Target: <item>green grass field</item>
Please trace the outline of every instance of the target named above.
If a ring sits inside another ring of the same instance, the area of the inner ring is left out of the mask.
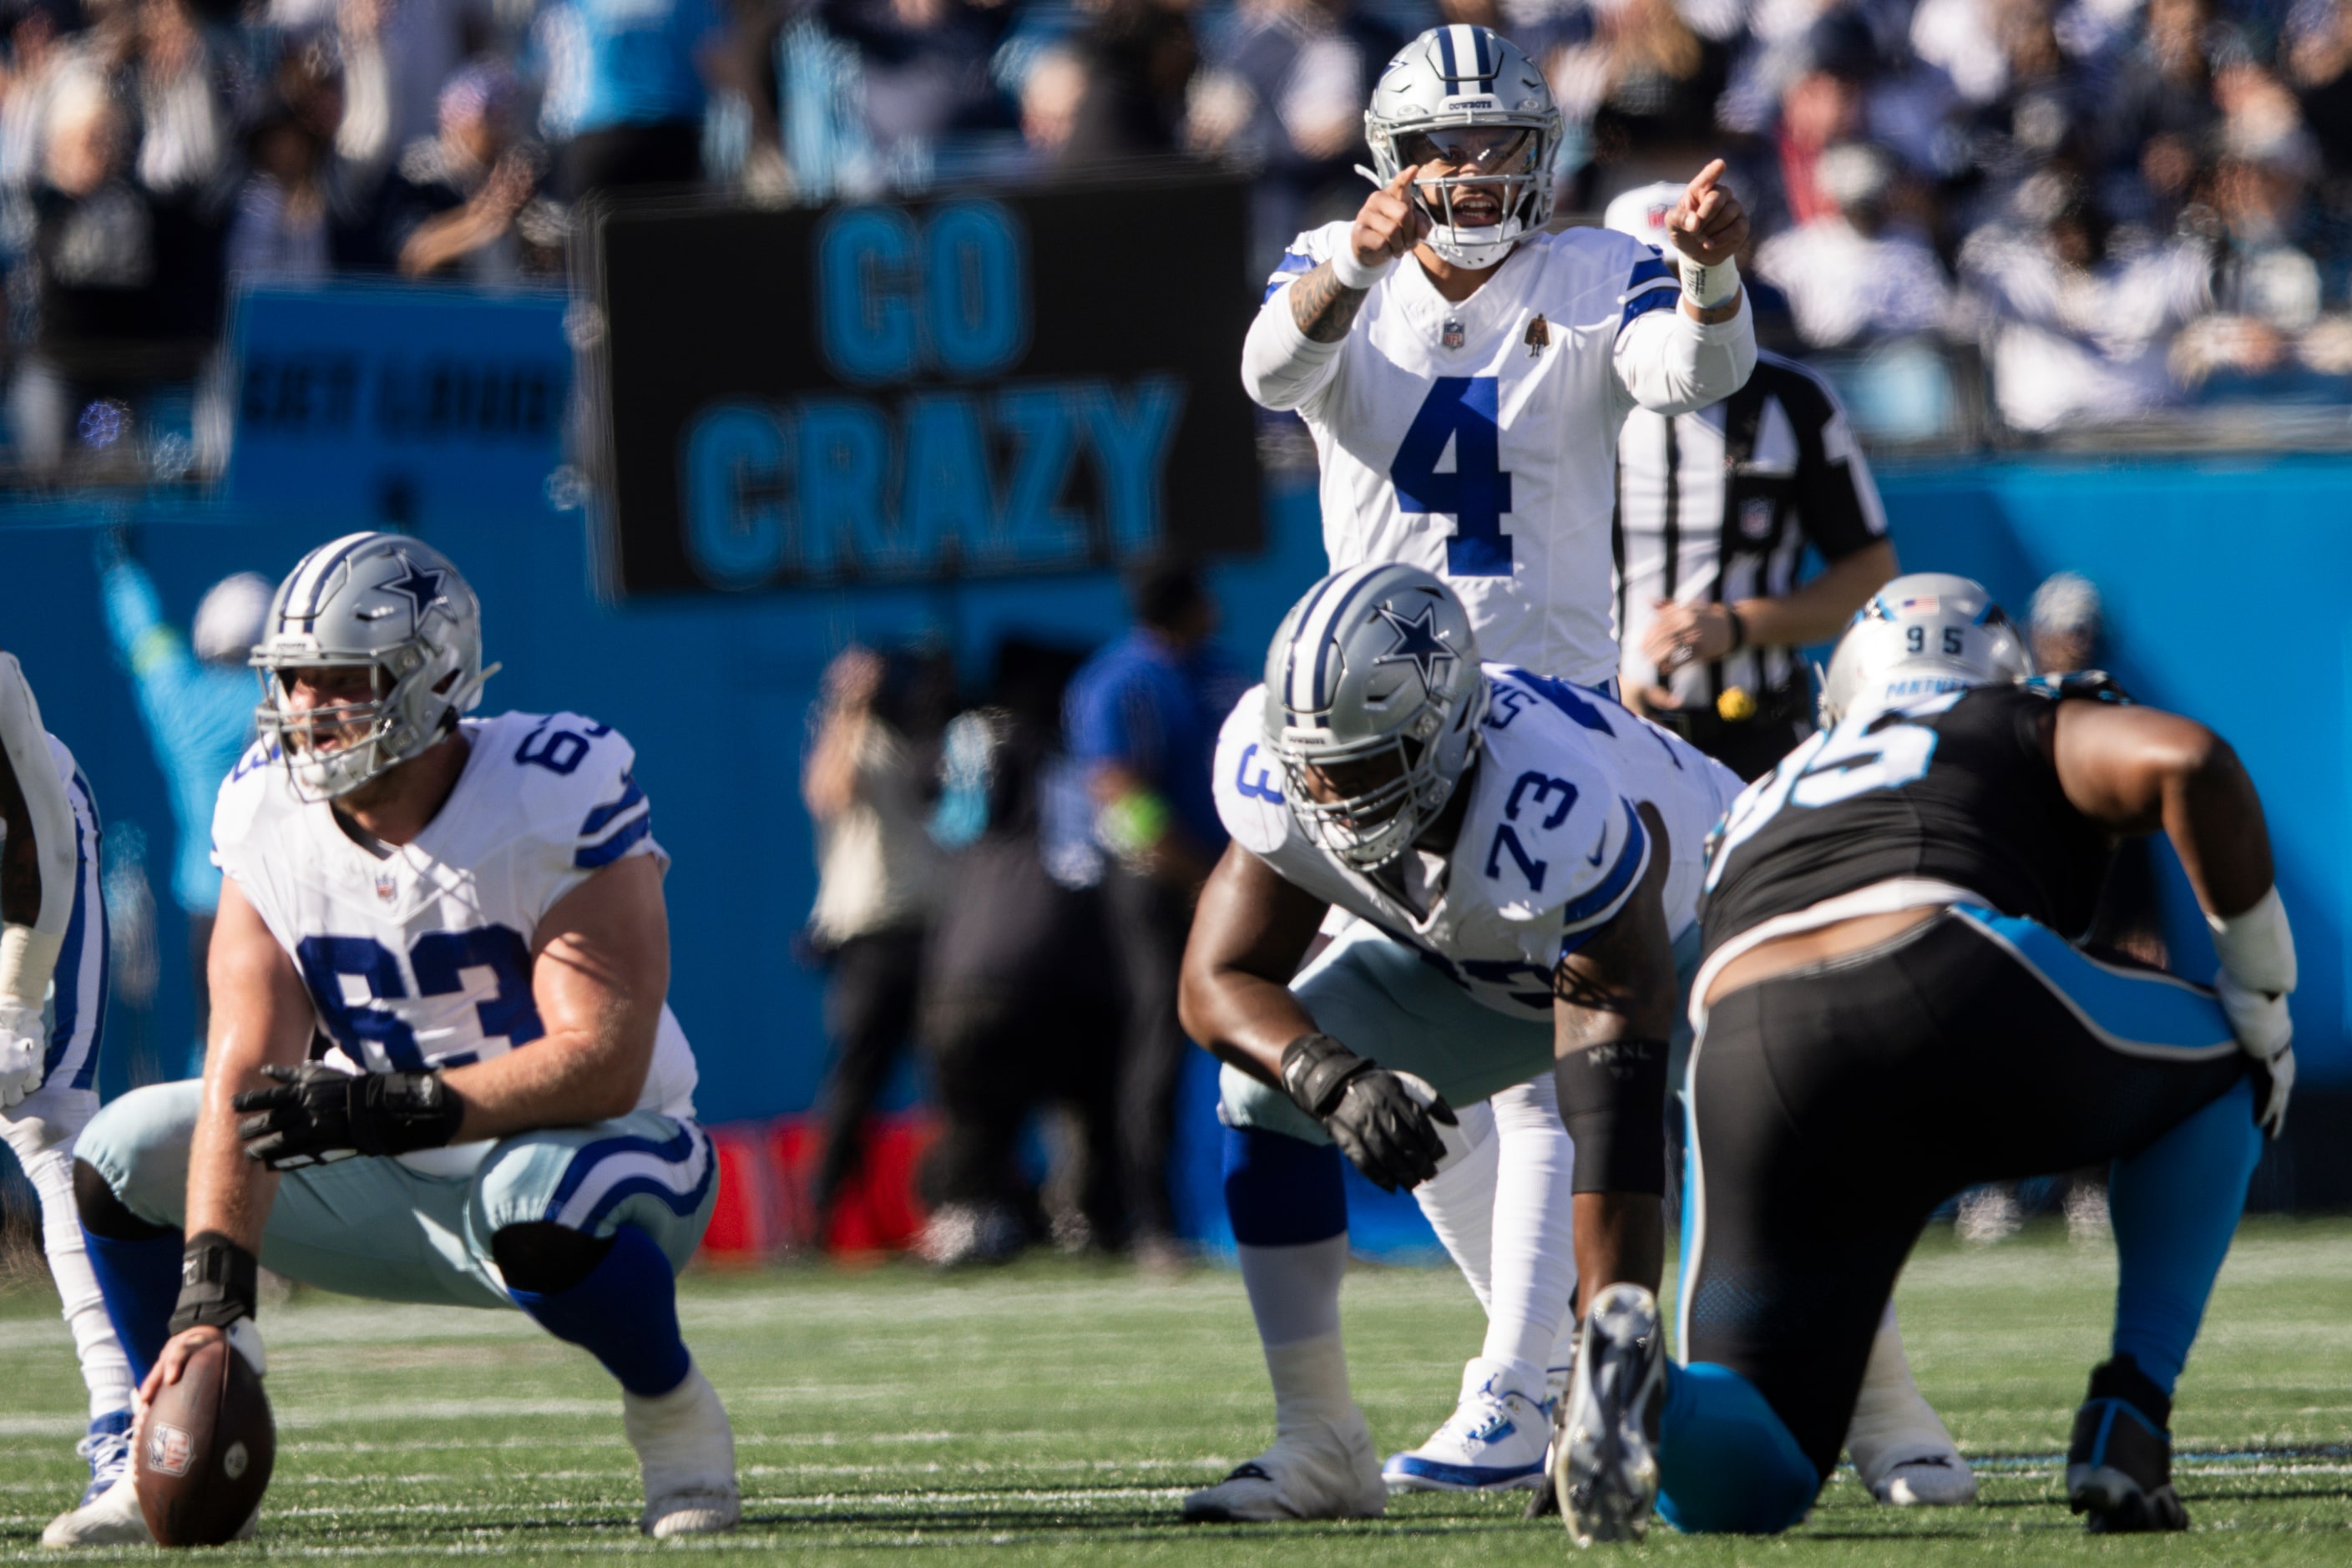
[[[804,1552],[832,1563],[876,1559],[909,1547],[998,1563],[1433,1564],[1554,1562],[1570,1551],[1557,1522],[1519,1523],[1519,1499],[1408,1498],[1378,1523],[1189,1530],[1174,1522],[1178,1498],[1263,1447],[1270,1411],[1238,1277],[1216,1268],[1162,1283],[1116,1267],[1045,1262],[940,1279],[903,1266],[690,1277],[682,1305],[690,1342],[733,1411],[746,1502],[746,1527],[729,1541],[655,1546],[636,1535],[637,1480],[611,1384],[585,1356],[548,1340],[520,1315],[383,1306],[310,1294],[264,1313],[281,1446],[259,1542],[245,1554],[404,1562],[477,1554],[526,1562],[641,1552]],[[2042,1229],[1987,1250],[1932,1239],[1914,1261],[1898,1298],[1917,1377],[1985,1478],[1983,1506],[1927,1513],[1879,1509],[1842,1475],[1802,1529],[1777,1540],[1658,1538],[1603,1553],[1688,1563],[2352,1563],[2352,1223],[2251,1223],[2229,1263],[2176,1414],[2181,1486],[2198,1528],[2186,1537],[2089,1540],[2063,1506],[2057,1460],[2086,1369],[2104,1353],[2113,1253]],[[39,1527],[79,1491],[81,1392],[45,1280],[0,1295],[0,1556],[37,1557]],[[1364,1268],[1350,1277],[1345,1306],[1358,1393],[1384,1448],[1417,1442],[1444,1414],[1480,1325],[1467,1290],[1449,1270]]]

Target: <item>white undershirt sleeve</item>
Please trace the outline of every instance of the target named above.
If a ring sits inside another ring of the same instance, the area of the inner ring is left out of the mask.
[[[1297,409],[1321,392],[1336,374],[1344,340],[1328,343],[1314,342],[1296,325],[1288,298],[1290,285],[1286,284],[1265,300],[1245,339],[1242,367],[1242,381],[1249,395],[1263,407],[1278,411]]]
[[[35,700],[15,656],[0,653],[0,743],[26,805],[27,822],[9,825],[11,831],[29,831],[35,839],[40,872],[41,899],[37,916],[29,927],[15,923],[0,929],[0,1004],[37,1010],[42,1005],[73,908],[78,855],[74,817]]]
[[[1752,313],[1747,292],[1743,289],[1737,314],[1730,321],[1703,324],[1679,307],[1644,311],[1624,325],[1614,346],[1613,361],[1616,376],[1635,405],[1668,416],[1692,412],[1724,399],[1744,385],[1754,368],[1758,353]]]

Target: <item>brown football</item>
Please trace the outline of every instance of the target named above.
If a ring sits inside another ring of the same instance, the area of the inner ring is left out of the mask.
[[[133,1452],[139,1502],[155,1541],[166,1547],[209,1546],[228,1542],[254,1514],[270,1481],[275,1454],[274,1423],[259,1375],[224,1340],[205,1344],[190,1357],[178,1381],[163,1388],[142,1415],[134,1433]]]

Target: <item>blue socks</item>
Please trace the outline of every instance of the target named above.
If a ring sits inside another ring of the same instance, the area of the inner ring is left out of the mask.
[[[589,1351],[631,1394],[650,1397],[672,1392],[684,1381],[691,1362],[678,1328],[675,1301],[675,1279],[667,1256],[645,1231],[626,1224],[619,1226],[604,1257],[587,1275],[567,1289],[547,1294],[509,1288],[515,1303],[554,1336]]]
[[[1740,1374],[1718,1364],[1702,1363],[1667,1367],[1667,1394],[1661,1419],[1658,1456],[1665,1485],[1658,1500],[1659,1515],[1684,1532],[1777,1533],[1801,1522],[1819,1491],[1823,1479],[1759,1392]]]
[[[2249,1180],[2260,1155],[2261,1135],[2252,1120],[2252,1084],[2244,1081],[2181,1122],[2138,1154],[2115,1163],[2111,1176],[2109,1209],[2120,1263],[2113,1352],[2134,1357],[2138,1368],[2168,1396],[2175,1388],[2243,1207]]]
[[[1313,1144],[1281,1133],[1228,1127],[1223,1130],[1223,1193],[1235,1241],[1252,1247],[1288,1247],[1321,1241],[1343,1233],[1348,1226],[1342,1156],[1336,1146]]]
[[[96,1235],[84,1226],[82,1231],[87,1257],[100,1289],[107,1315],[128,1359],[133,1387],[142,1384],[167,1341],[169,1321],[179,1297],[184,1241],[178,1231],[135,1240],[112,1239]]]

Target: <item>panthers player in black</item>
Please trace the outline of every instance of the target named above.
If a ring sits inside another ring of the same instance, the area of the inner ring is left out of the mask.
[[[2032,683],[2022,640],[1978,584],[1920,574],[1892,582],[1859,613],[1836,652],[1823,694],[1827,728],[1740,796],[1710,860],[1692,1071],[1693,1188],[1679,1343],[1685,1365],[1664,1364],[1654,1301],[1637,1287],[1615,1287],[1593,1303],[1554,1462],[1561,1504],[1580,1539],[1638,1536],[1653,1506],[1682,1530],[1774,1532],[1801,1520],[1835,1462],[1879,1314],[1931,1210],[1967,1185],[2108,1162],[2120,1272],[2112,1356],[2093,1372],[2067,1455],[2068,1503],[2096,1531],[2186,1529],[2169,1476],[2171,1397],[2236,1223],[2262,1136],[2281,1127],[2294,1068],[2286,1004],[2296,973],[2259,798],[2231,748],[2200,723],[2129,703],[2101,677]],[[2115,838],[2163,829],[2213,930],[2221,967],[2215,990],[2079,951],[2065,937],[2088,926]]]

